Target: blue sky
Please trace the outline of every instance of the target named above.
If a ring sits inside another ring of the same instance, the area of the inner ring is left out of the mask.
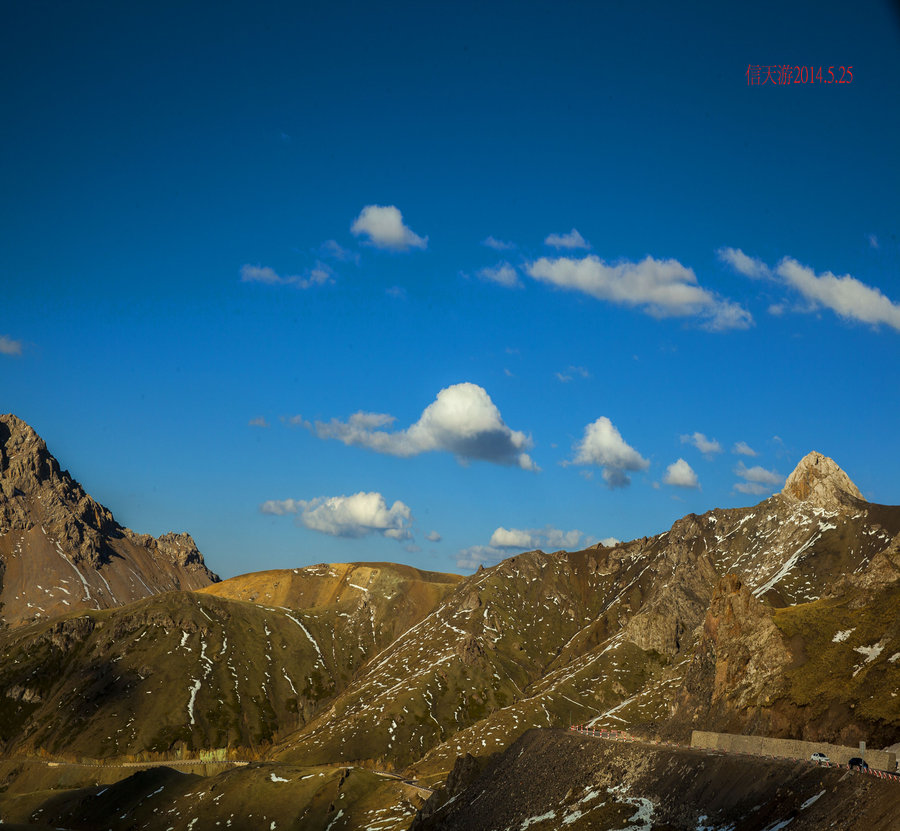
[[[224,575],[327,561],[386,560],[462,572],[528,547],[557,548],[658,533],[687,512],[754,503],[777,489],[801,456],[814,448],[834,458],[873,502],[900,503],[897,415],[900,398],[900,15],[890,3],[743,4],[570,3],[72,4],[34,2],[12,7],[3,31],[0,150],[0,407],[29,421],[72,474],[124,524],[141,532],[190,531],[213,569]],[[819,66],[853,82],[748,85],[749,66]]]

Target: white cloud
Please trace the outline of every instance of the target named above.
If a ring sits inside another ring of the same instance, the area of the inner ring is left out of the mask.
[[[489,545],[499,547],[509,547],[526,549],[532,547],[532,534],[528,531],[517,529],[507,529],[503,527],[498,527],[491,536]]]
[[[741,455],[745,455],[751,457],[755,457],[759,454],[751,448],[745,441],[739,441],[734,444],[732,451],[734,454]]]
[[[432,531],[425,535],[425,539],[430,542],[440,542],[442,538],[440,534],[436,531]]]
[[[256,427],[265,428],[269,427],[269,424],[262,415],[251,419],[248,423],[248,426]]]
[[[563,383],[570,382],[576,376],[586,379],[591,377],[590,373],[586,368],[579,366],[569,366],[565,372],[556,372],[555,375],[558,380]]]
[[[611,266],[593,254],[580,259],[562,257],[554,259],[542,258],[528,265],[526,269],[530,277],[567,289],[580,291],[601,300],[638,308],[654,317],[699,317],[703,327],[713,331],[748,328],[752,323],[752,315],[736,303],[720,298],[698,285],[695,273],[674,259],[658,260],[648,256],[639,263],[624,262]]]
[[[552,233],[545,238],[545,244],[556,248],[577,249],[590,249],[590,245],[574,227],[570,232],[563,234]]]
[[[489,236],[481,243],[485,246],[498,251],[506,251],[515,249],[516,247],[515,243],[498,240],[492,236]]]
[[[829,308],[841,317],[875,325],[885,324],[900,332],[900,303],[893,302],[877,288],[868,285],[849,275],[837,276],[829,271],[819,274],[790,257],[783,257],[773,271],[761,260],[747,256],[740,249],[722,248],[717,252],[720,258],[740,273],[753,278],[765,277],[777,280],[799,292],[809,304],[805,307],[797,307],[793,311],[814,311],[822,307]],[[786,311],[785,303],[774,303],[769,306],[769,313],[778,316]]]
[[[12,356],[18,356],[22,354],[22,342],[18,340],[15,340],[5,335],[0,335],[0,354]]]
[[[722,247],[716,252],[720,259],[739,273],[754,279],[770,277],[771,272],[767,265],[760,259],[748,256],[742,250],[729,247]]]
[[[491,281],[510,288],[521,287],[521,283],[515,268],[505,261],[503,261],[494,266],[483,268],[477,272],[478,277],[484,280]]]
[[[875,325],[885,324],[900,332],[900,304],[893,302],[878,289],[867,285],[849,275],[837,276],[829,271],[817,276],[814,271],[789,257],[785,257],[779,263],[776,269],[777,274],[806,298],[814,307],[823,306],[829,308],[842,317]]]
[[[879,242],[877,237],[874,233],[866,235],[870,246],[870,247],[874,249],[879,249]]]
[[[290,427],[303,427],[307,429],[312,429],[312,424],[301,415],[298,414],[290,417],[285,416],[281,416],[280,419],[282,423]]]
[[[621,541],[614,537],[609,537],[599,540],[602,545],[606,547],[611,547],[620,543]]]
[[[317,261],[316,265],[312,268],[307,270],[304,275],[296,275],[280,276],[271,268],[266,266],[245,264],[241,269],[241,282],[257,282],[272,285],[291,285],[304,289],[333,282],[333,272],[329,265]]]
[[[354,220],[350,230],[355,236],[364,235],[374,247],[403,251],[413,248],[426,249],[428,238],[420,237],[404,224],[401,212],[394,206],[369,205],[364,207],[359,216]]]
[[[571,463],[582,465],[596,465],[604,468],[602,476],[610,488],[624,487],[631,484],[627,472],[644,470],[651,464],[633,448],[625,442],[620,433],[608,418],[604,416],[586,426],[583,439],[574,446],[575,455]]]
[[[710,457],[714,454],[722,452],[722,448],[719,442],[714,439],[708,439],[703,433],[695,432],[693,434],[685,435],[681,435],[680,439],[682,443],[689,443],[695,447],[706,456]]]
[[[442,389],[416,422],[406,429],[392,431],[384,429],[395,421],[395,417],[385,414],[358,412],[344,422],[334,419],[329,422],[315,422],[315,433],[322,439],[337,439],[347,445],[354,445],[396,456],[407,457],[430,451],[446,451],[454,454],[461,463],[478,460],[520,467],[527,470],[539,470],[526,451],[533,445],[532,439],[523,432],[511,430],[504,422],[499,411],[485,390],[476,384],[465,382]]]
[[[689,464],[684,459],[680,458],[676,461],[668,466],[662,482],[669,485],[686,488],[699,488],[699,483],[696,474]]]
[[[488,544],[496,548],[516,548],[522,550],[542,549],[547,550],[557,550],[561,549],[574,550],[588,544],[589,537],[579,530],[564,531],[548,525],[541,529],[507,529],[499,526],[493,533]]]
[[[457,559],[457,567],[475,569],[479,564],[492,565],[507,557],[512,556],[515,550],[521,551],[541,549],[547,551],[564,550],[578,550],[592,543],[592,538],[577,530],[564,531],[548,525],[541,529],[507,529],[499,526],[493,533],[488,545],[476,545],[460,550]]]
[[[508,555],[508,552],[490,546],[476,545],[463,549],[458,552],[456,563],[458,568],[462,569],[475,570],[481,565],[490,566],[495,564]]]
[[[409,528],[412,518],[410,508],[398,499],[389,509],[383,497],[379,492],[360,492],[349,496],[320,497],[312,500],[270,500],[260,505],[260,511],[267,514],[278,515],[295,514],[297,523],[305,527],[334,536],[356,538],[375,533],[397,540],[411,540]]]
[[[785,478],[775,471],[771,471],[759,466],[747,468],[741,460],[734,469],[734,473],[745,481],[734,484],[734,490],[744,493],[758,495],[772,492],[774,488],[780,486]]]
[[[360,257],[358,253],[345,248],[336,241],[332,239],[326,241],[320,246],[319,251],[321,256],[333,259],[342,262],[352,262],[359,265]]]

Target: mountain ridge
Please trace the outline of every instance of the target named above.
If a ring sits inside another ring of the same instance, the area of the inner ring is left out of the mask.
[[[50,606],[0,633],[0,741],[5,752],[109,759],[186,756],[208,751],[309,770],[338,765],[393,770],[438,783],[466,753],[484,759],[507,748],[524,730],[581,723],[627,730],[644,738],[685,740],[695,728],[849,744],[892,745],[900,736],[900,570],[900,507],[868,503],[835,462],[816,452],[804,456],[780,491],[753,506],[686,514],[660,534],[576,551],[524,551],[466,577],[387,563],[332,563],[253,573],[193,588],[151,592],[127,602]],[[135,565],[178,543],[188,569],[194,550],[179,536],[157,540],[110,530],[113,519],[54,468],[33,437],[20,430],[17,445],[4,438],[0,469],[6,524],[0,532],[0,556],[16,547],[63,570],[69,602],[79,573],[90,596],[124,563]],[[62,544],[67,521],[105,532],[95,568],[91,552]],[[3,590],[26,557],[20,551],[4,559]]]

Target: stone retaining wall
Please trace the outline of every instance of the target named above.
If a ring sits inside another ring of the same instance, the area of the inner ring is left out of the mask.
[[[846,765],[851,758],[862,756],[870,767],[890,772],[897,771],[897,759],[895,753],[867,748],[863,754],[856,748],[836,745],[823,742],[812,742],[756,736],[693,731],[691,742],[692,747],[783,758],[800,759],[809,759],[812,753],[819,752],[826,754],[832,763]]]

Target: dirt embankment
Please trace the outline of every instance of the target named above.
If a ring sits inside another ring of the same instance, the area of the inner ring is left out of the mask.
[[[616,742],[586,737],[561,730],[530,730],[480,773],[469,786],[439,810],[414,824],[415,831],[490,831],[500,829],[539,831],[605,831],[612,829],[667,831],[768,831],[789,827],[791,831],[864,831],[897,831],[897,818],[900,814],[900,784],[853,772],[817,767],[811,763],[727,755],[702,750]]]

